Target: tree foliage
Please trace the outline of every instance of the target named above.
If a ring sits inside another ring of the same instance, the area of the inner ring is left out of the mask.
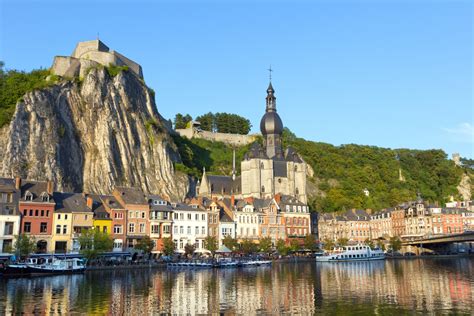
[[[111,237],[108,233],[93,229],[82,230],[80,237],[79,235],[80,253],[89,260],[97,257],[99,254],[113,250],[113,241]]]
[[[196,248],[194,244],[187,243],[184,248],[185,255],[188,257],[193,255],[195,250],[196,250]]]
[[[374,249],[374,245],[373,241],[369,238],[367,238],[364,243],[372,249]]]
[[[37,245],[36,247],[36,242],[35,238],[25,234],[22,234],[15,236],[14,251],[22,258],[26,257],[30,254],[35,252]]]
[[[288,254],[289,250],[284,239],[278,239],[276,243],[276,248],[279,254],[283,256],[286,256]]]
[[[251,240],[247,238],[246,238],[242,240],[240,244],[241,249],[246,255],[251,254],[257,252],[258,250],[259,249],[257,244],[256,244]]]
[[[300,248],[300,244],[298,240],[296,239],[291,239],[290,242],[289,246],[289,250],[292,252],[295,252],[299,250]]]
[[[0,61],[0,128],[9,123],[15,111],[16,105],[27,92],[37,89],[41,89],[55,84],[55,80],[45,80],[50,75],[50,71],[46,69],[38,69],[28,72],[13,70],[3,70],[4,63]]]
[[[267,253],[271,252],[272,248],[272,239],[269,237],[264,237],[259,240],[259,248],[260,252]]]
[[[173,240],[169,237],[165,238],[163,238],[163,253],[167,256],[172,256],[175,250],[175,244]]]
[[[314,235],[310,234],[309,233],[306,237],[305,235],[304,244],[304,248],[312,251],[316,249],[316,239]]]
[[[389,248],[394,251],[399,251],[401,249],[402,243],[399,237],[397,236],[393,236],[395,237],[391,237],[389,243]]]
[[[139,241],[135,247],[135,249],[143,251],[143,253],[147,254],[151,253],[151,252],[155,246],[155,244],[153,240],[148,236],[146,236],[139,240]]]
[[[180,113],[178,113],[175,115],[174,122],[174,128],[177,129],[182,129],[186,128],[188,123],[191,121],[192,121],[192,117],[188,114],[184,115]]]
[[[335,243],[331,240],[329,239],[327,239],[323,241],[323,248],[328,251],[333,249],[335,245]]]
[[[207,236],[204,240],[204,248],[211,252],[211,253],[213,257],[218,248],[218,244],[217,239],[213,236]]]
[[[238,246],[238,243],[236,239],[231,237],[230,235],[226,235],[222,241],[225,246],[230,250],[233,251],[237,250]]]
[[[341,237],[343,238],[339,238],[336,243],[337,243],[338,246],[342,247],[347,246],[349,240],[347,238]]]
[[[196,117],[196,121],[199,121],[201,124],[201,129],[206,131],[215,132],[225,133],[240,134],[247,135],[250,131],[252,125],[249,120],[243,117],[236,114],[224,113],[212,113],[210,112]]]

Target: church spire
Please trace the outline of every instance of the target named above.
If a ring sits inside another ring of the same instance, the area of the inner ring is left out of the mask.
[[[273,71],[270,64],[270,68],[268,69],[269,73],[269,85],[267,89],[266,106],[266,112],[276,112],[276,98],[274,95],[274,91],[271,80],[272,78],[272,73]]]

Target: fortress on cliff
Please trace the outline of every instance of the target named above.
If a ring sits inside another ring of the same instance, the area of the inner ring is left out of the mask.
[[[112,50],[101,41],[98,38],[97,40],[87,41],[78,43],[71,56],[55,56],[51,70],[53,74],[63,77],[83,77],[88,69],[92,67],[96,67],[100,65],[107,66],[111,65],[116,66],[127,66],[129,70],[136,74],[139,78],[143,79],[142,67],[137,63],[117,52]]]

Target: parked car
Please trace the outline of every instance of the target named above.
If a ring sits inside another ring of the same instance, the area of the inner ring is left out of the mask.
[[[416,254],[412,252],[405,252],[404,255],[405,257],[416,256]]]

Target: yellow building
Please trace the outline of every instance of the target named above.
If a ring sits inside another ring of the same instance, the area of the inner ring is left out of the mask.
[[[72,248],[72,214],[70,206],[74,204],[73,197],[74,199],[74,194],[68,193],[63,193],[55,192],[53,196],[56,203],[56,208],[53,216],[52,237],[52,241],[51,243],[53,252],[58,253],[63,253],[70,252]]]

